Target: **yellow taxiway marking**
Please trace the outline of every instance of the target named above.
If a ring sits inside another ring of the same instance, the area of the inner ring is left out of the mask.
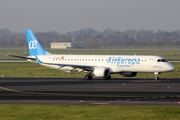
[[[156,97],[151,97],[154,98],[158,98]]]
[[[131,99],[126,99],[126,101],[129,101],[133,99]]]

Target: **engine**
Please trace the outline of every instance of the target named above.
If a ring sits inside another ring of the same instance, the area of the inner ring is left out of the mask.
[[[137,72],[124,72],[120,74],[123,75],[125,77],[135,77],[137,74]]]
[[[100,67],[98,67],[94,69],[93,74],[95,77],[108,77],[110,74],[109,70],[106,68]]]

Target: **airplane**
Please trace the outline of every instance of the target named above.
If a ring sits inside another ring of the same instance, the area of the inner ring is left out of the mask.
[[[25,57],[21,56],[10,55],[8,56],[23,58],[31,62],[35,63],[51,68],[64,71],[66,72],[75,71],[82,72],[80,71],[86,72],[85,79],[88,80],[92,80],[92,75],[99,78],[103,78],[106,80],[110,80],[111,78],[111,74],[120,74],[124,76],[125,77],[134,77],[136,76],[138,72],[153,72],[155,76],[155,80],[159,80],[159,74],[166,72],[169,72],[175,70],[174,66],[170,63],[164,58],[159,56],[133,55],[75,55],[67,54],[69,55],[61,54],[52,54],[47,51],[43,49],[39,42],[33,33],[30,29],[26,29],[26,33],[29,50],[30,56]]]

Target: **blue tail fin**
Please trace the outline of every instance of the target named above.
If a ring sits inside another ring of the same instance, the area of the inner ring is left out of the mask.
[[[43,55],[50,55],[52,54],[44,50],[35,36],[31,30],[27,29],[26,28],[26,33],[27,39],[29,50],[30,56]]]

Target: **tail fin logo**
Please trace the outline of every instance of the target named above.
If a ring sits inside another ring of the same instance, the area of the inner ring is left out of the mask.
[[[29,44],[29,49],[36,49],[37,47],[37,40],[33,40],[35,41],[30,41]]]

